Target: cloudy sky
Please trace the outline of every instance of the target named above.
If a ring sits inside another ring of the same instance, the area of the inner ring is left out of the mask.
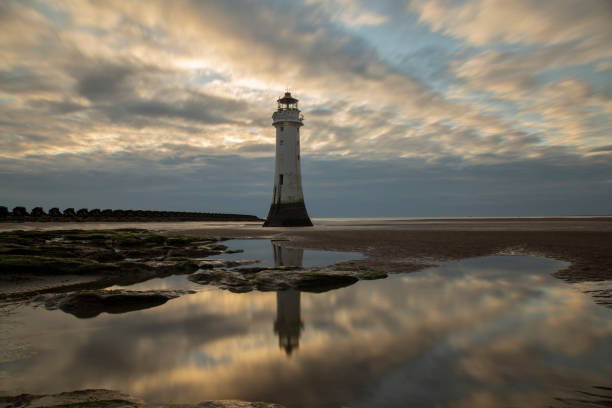
[[[275,135],[270,121],[277,97],[288,87],[299,100],[305,119],[301,142],[304,192],[310,216],[482,216],[611,214],[612,204],[612,3],[608,0],[389,0],[129,1],[21,1],[1,1],[0,7],[0,205],[211,211],[266,215],[272,195]]]

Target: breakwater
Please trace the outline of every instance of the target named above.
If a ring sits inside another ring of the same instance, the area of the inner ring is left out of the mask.
[[[0,222],[66,222],[85,221],[89,222],[96,221],[108,222],[145,221],[167,221],[171,222],[182,221],[263,221],[255,215],[197,212],[163,211],[139,210],[105,209],[91,209],[83,208],[76,210],[72,208],[67,208],[62,211],[57,206],[46,211],[41,207],[34,207],[29,211],[24,207],[18,206],[10,210],[5,206],[0,206]]]

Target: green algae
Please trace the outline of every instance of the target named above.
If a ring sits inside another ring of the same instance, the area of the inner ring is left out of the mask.
[[[0,272],[26,273],[45,274],[66,273],[70,274],[86,272],[90,267],[99,263],[97,261],[81,258],[61,258],[45,256],[31,255],[0,254]]]
[[[177,269],[183,271],[191,271],[198,267],[176,255],[187,257],[192,254],[207,256],[215,251],[188,246],[199,239],[176,234],[168,236],[139,229],[120,229],[118,230],[67,230],[45,231],[12,231],[0,233],[0,273],[24,274],[114,274],[127,272],[140,273],[154,269],[144,263],[148,261],[159,260],[169,256],[171,251],[175,251],[173,262],[178,264]]]

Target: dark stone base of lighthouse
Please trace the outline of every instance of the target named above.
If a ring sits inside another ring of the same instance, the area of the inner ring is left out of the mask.
[[[308,215],[304,202],[303,201],[298,203],[290,203],[272,204],[270,208],[269,213],[263,227],[298,227],[313,226],[313,225]]]

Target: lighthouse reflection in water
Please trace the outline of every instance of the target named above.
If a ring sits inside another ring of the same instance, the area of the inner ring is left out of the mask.
[[[277,291],[277,312],[274,324],[274,332],[278,334],[279,342],[279,347],[283,348],[288,355],[298,348],[300,335],[303,328],[303,322],[301,321],[300,302],[300,291],[289,289],[291,290]],[[272,241],[274,256],[275,267],[302,267],[304,249],[285,248]]]

